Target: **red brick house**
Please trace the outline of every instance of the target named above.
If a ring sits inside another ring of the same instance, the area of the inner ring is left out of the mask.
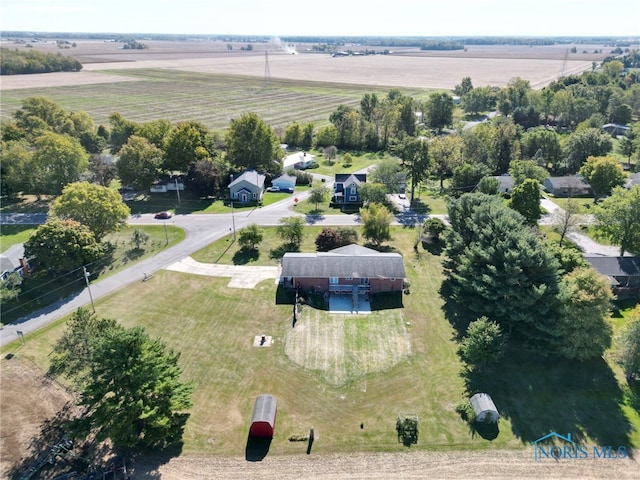
[[[406,275],[402,256],[397,253],[383,253],[361,246],[352,244],[326,252],[302,253],[285,253],[282,260],[282,270],[280,282],[285,288],[294,288],[321,293],[343,293],[352,292],[374,294],[384,292],[397,292],[402,290],[404,280]]]

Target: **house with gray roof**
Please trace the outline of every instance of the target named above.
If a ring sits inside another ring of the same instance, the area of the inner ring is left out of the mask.
[[[619,296],[632,296],[640,294],[640,257],[630,256],[616,257],[594,256],[584,256],[585,260],[599,273],[607,278],[607,280],[612,289],[613,293]]]
[[[515,187],[515,179],[506,173],[502,175],[496,176],[491,177],[498,180],[498,193],[505,195],[510,195]]]
[[[636,185],[640,185],[640,172],[636,173],[635,173],[625,180],[623,187],[627,189],[630,189]]]
[[[582,176],[577,175],[575,176],[570,176],[548,177],[543,182],[543,188],[549,193],[557,197],[586,197],[593,196],[593,191],[591,187]]]
[[[325,252],[301,253],[284,253],[281,264],[282,268],[280,282],[286,288],[299,289],[321,293],[363,293],[374,294],[384,292],[401,292],[406,274],[402,256],[397,253],[382,253],[375,250],[353,244]]]
[[[244,172],[233,180],[229,185],[230,195],[230,199],[235,202],[242,203],[258,203],[262,200],[265,188],[265,175],[260,174],[254,170],[249,170]]]
[[[359,190],[361,186],[365,183],[367,178],[366,174],[350,173],[344,174],[336,174],[335,177],[333,193],[330,203],[330,207],[337,207],[343,210],[351,208],[355,209],[362,206],[362,201]]]

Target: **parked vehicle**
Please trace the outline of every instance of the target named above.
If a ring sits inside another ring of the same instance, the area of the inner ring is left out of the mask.
[[[172,218],[173,215],[172,212],[168,211],[163,211],[155,214],[154,217],[156,219],[168,219]]]

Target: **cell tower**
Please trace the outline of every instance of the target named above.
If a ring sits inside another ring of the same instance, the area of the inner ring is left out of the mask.
[[[265,62],[264,79],[264,83],[269,85],[270,81],[270,71],[269,66],[268,51],[265,51]]]

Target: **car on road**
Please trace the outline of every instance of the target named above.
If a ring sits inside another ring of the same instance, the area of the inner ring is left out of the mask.
[[[173,215],[172,212],[168,211],[163,211],[156,213],[154,216],[155,219],[168,219],[172,218]]]
[[[406,198],[407,198],[405,194],[399,194],[398,197],[399,199],[406,200]]]

